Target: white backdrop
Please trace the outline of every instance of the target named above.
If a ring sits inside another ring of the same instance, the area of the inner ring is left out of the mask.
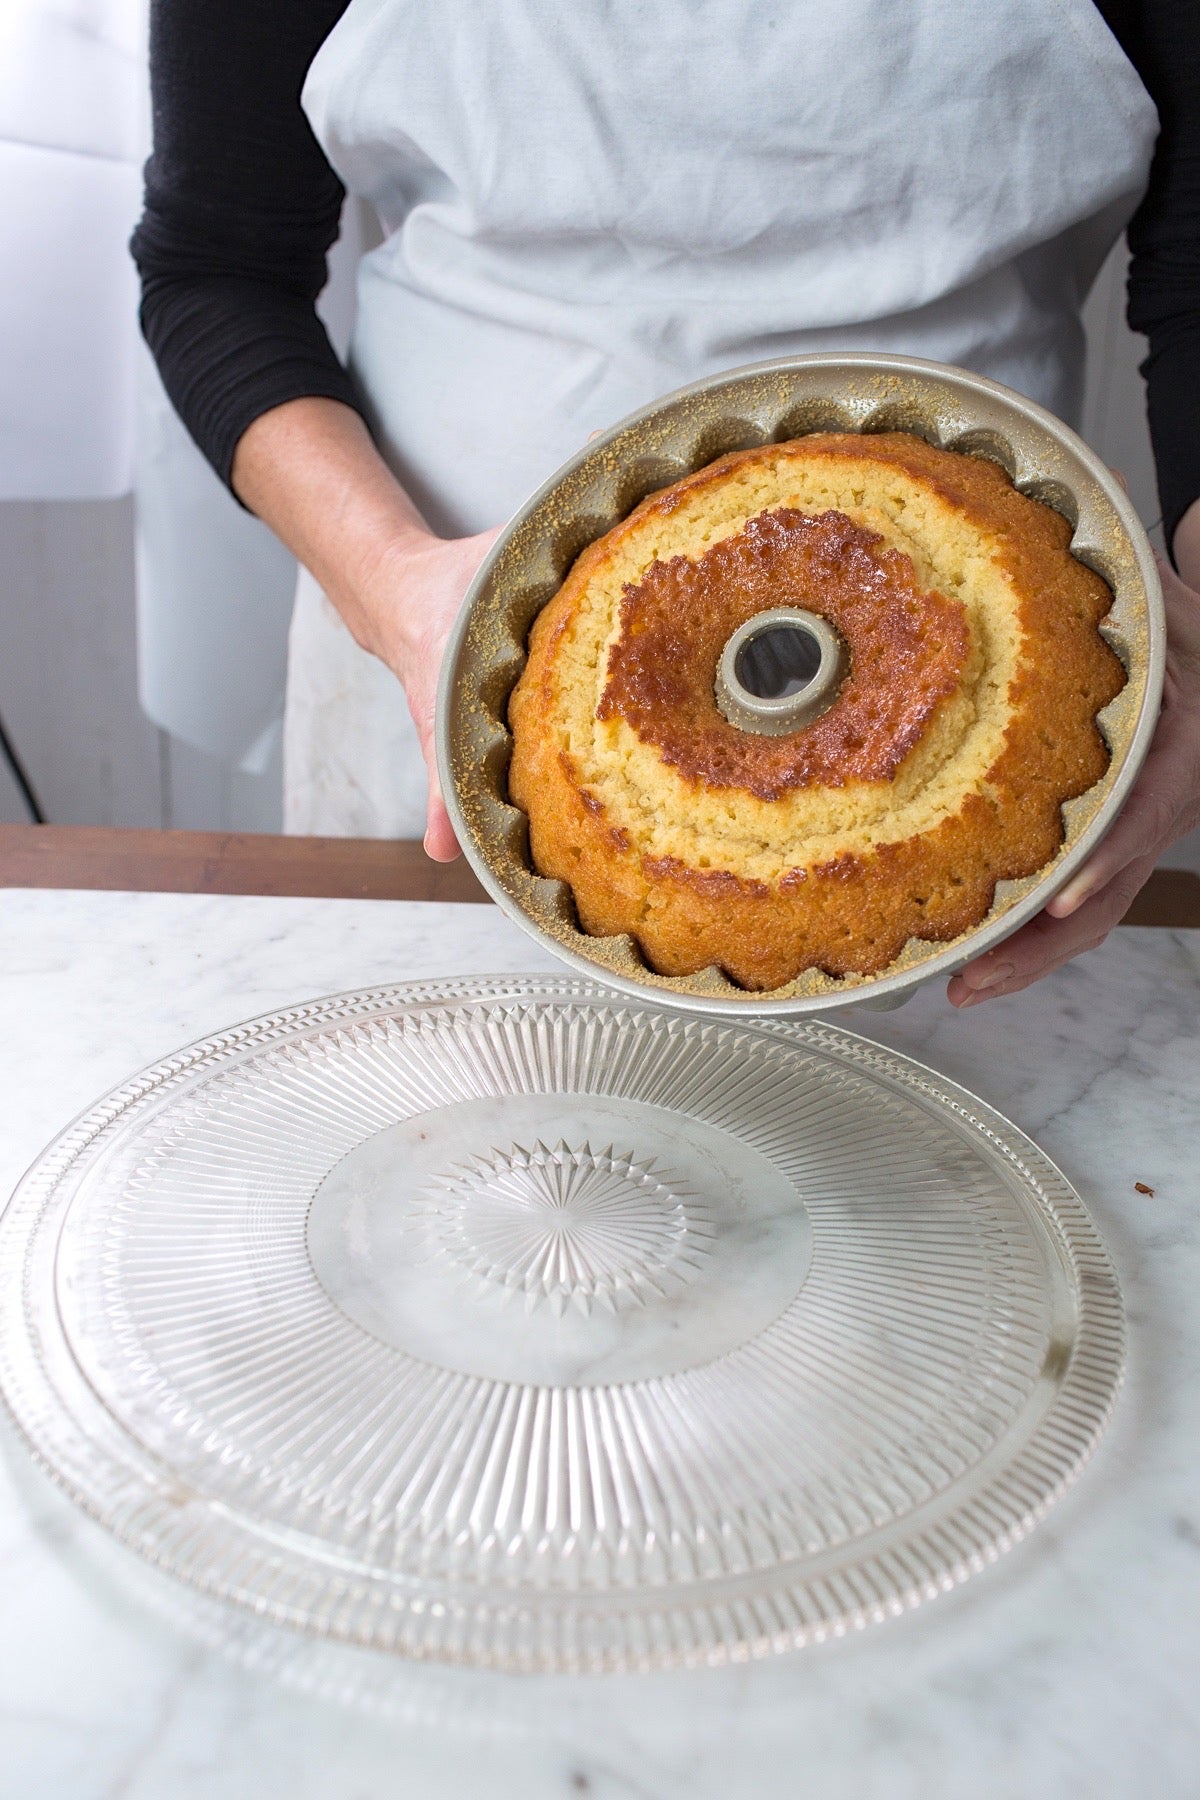
[[[111,497],[129,490],[134,459],[134,376],[136,278],[125,247],[140,207],[141,169],[147,135],[144,0],[2,0],[0,21],[0,497],[22,499]]]
[[[142,205],[142,165],[149,150],[147,0],[0,0],[0,500],[93,500],[135,494],[139,696],[150,719],[178,740],[252,775],[271,760],[282,717],[287,632],[296,576],[294,561],[268,530],[234,503],[191,442],[165,395],[137,327],[137,276],[127,246]],[[340,348],[348,341],[362,213],[351,207],[322,307]]]

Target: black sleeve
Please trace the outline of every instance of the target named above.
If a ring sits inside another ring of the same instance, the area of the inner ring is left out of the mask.
[[[1127,231],[1131,252],[1127,315],[1130,326],[1148,338],[1148,355],[1141,368],[1147,383],[1148,412],[1166,540],[1169,547],[1182,515],[1200,495],[1200,4],[1195,0],[1099,0],[1100,9],[1158,108],[1161,127],[1146,194]]]
[[[343,189],[314,138],[298,100],[309,63],[344,9],[347,0],[154,0],[150,16],[154,151],[145,171],[145,210],[130,245],[142,279],[141,325],[172,401],[197,443],[227,484],[237,441],[255,417],[286,400],[311,395],[335,398],[361,410],[350,378],[337,358],[313,306],[326,278],[326,253],[337,236]]]

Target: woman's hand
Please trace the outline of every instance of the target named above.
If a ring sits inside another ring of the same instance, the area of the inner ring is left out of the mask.
[[[495,529],[462,539],[442,540],[415,528],[390,543],[356,599],[356,635],[360,643],[387,664],[401,681],[417,731],[426,765],[429,788],[425,849],[430,858],[449,862],[460,853],[439,787],[434,739],[436,694],[446,640],[470,582],[499,531]]]
[[[360,416],[342,402],[310,396],[281,405],[255,418],[238,442],[232,469],[233,486],[244,503],[270,526],[314,576],[359,644],[389,666],[403,685],[418,733],[430,781],[425,850],[436,860],[449,861],[459,853],[438,785],[433,733],[438,677],[447,636],[469,583],[497,533],[493,530],[460,540],[435,538],[377,451]]]
[[[1162,710],[1152,746],[1134,788],[1113,827],[1085,865],[1038,916],[993,951],[971,963],[949,983],[948,997],[958,1007],[1018,992],[1075,956],[1098,946],[1121,919],[1167,847],[1200,824],[1200,590],[1200,504],[1196,502],[1182,521],[1173,542],[1184,580],[1159,559],[1167,622],[1167,663]]]

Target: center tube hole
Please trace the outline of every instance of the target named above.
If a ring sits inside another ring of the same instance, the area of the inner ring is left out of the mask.
[[[759,699],[784,698],[800,692],[812,682],[821,665],[821,647],[817,639],[803,624],[774,624],[748,640],[738,651],[734,667],[736,678],[745,691]]]

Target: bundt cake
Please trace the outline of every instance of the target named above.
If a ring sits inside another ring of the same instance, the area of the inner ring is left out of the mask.
[[[1109,763],[1095,716],[1124,686],[1124,669],[1097,629],[1113,598],[1104,581],[1070,554],[1067,520],[1018,491],[998,464],[893,433],[816,435],[728,455],[651,497],[582,554],[532,629],[527,665],[511,697],[511,799],[528,814],[532,861],[539,872],[570,884],[582,929],[591,934],[631,933],[654,971],[683,976],[715,964],[744,989],[771,990],[814,968],[836,977],[883,972],[910,938],[952,940],[987,915],[998,880],[1036,873],[1063,844],[1062,802],[1092,787]],[[817,709],[795,728],[746,728],[717,695],[717,669],[737,628],[781,607],[827,621],[843,651],[837,679]]]

